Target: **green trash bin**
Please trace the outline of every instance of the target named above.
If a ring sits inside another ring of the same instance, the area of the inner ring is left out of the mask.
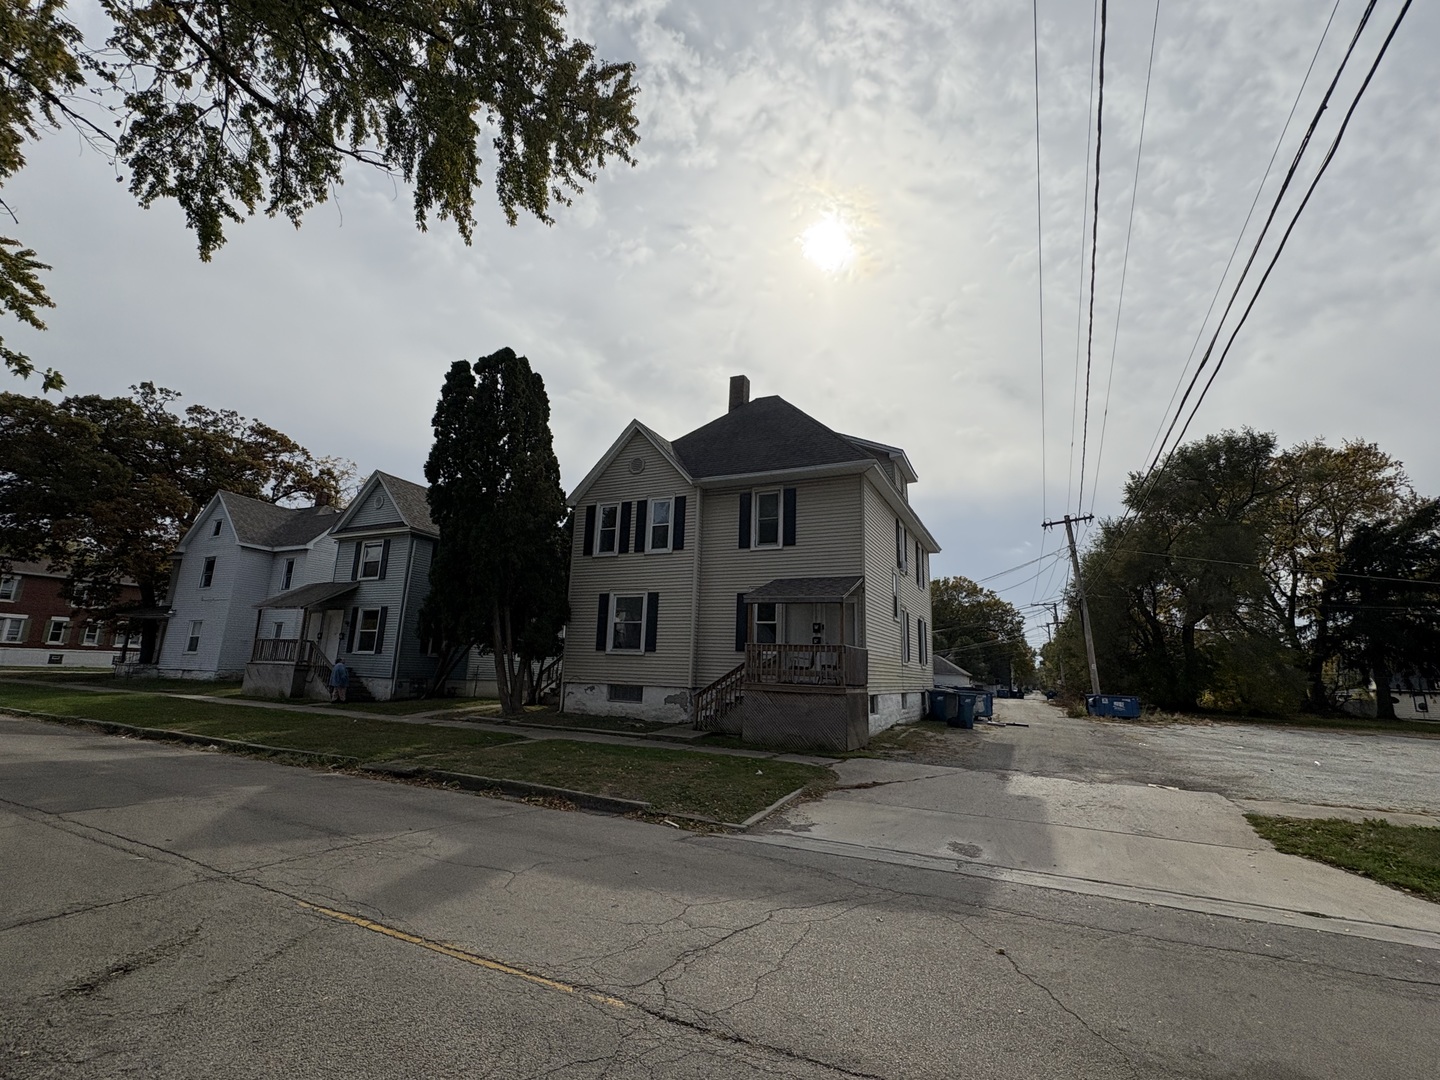
[[[975,696],[967,694],[953,695],[957,701],[958,707],[947,718],[947,725],[951,727],[958,727],[972,730],[974,726],[975,702]]]

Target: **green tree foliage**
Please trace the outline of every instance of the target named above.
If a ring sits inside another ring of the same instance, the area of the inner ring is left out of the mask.
[[[114,603],[123,580],[139,585],[142,606],[155,607],[165,595],[172,551],[199,510],[220,489],[274,502],[337,501],[354,468],[339,459],[316,457],[281,432],[231,411],[191,405],[180,415],[171,408],[179,395],[145,382],[125,398],[68,397],[58,402],[12,393],[0,393],[0,559],[42,560],[67,573],[66,592],[73,598],[83,593],[87,606],[103,611]],[[150,659],[153,635],[142,640],[142,660]]]
[[[1393,674],[1417,673],[1430,677],[1440,674],[1440,500],[1426,500],[1395,518],[1359,525],[1344,549],[1339,566],[1327,585],[1320,604],[1332,642],[1350,666],[1364,672],[1375,684],[1378,717],[1391,720],[1395,715],[1390,688]]]
[[[1229,431],[1181,446],[1150,478],[1132,476],[1126,489],[1127,516],[1103,523],[1082,561],[1102,682],[1107,691],[1138,694],[1163,707],[1290,712],[1308,698],[1312,708],[1329,707],[1332,687],[1323,686],[1322,672],[1359,653],[1340,633],[1337,583],[1343,567],[1365,557],[1354,546],[1415,504],[1401,465],[1372,444],[1355,441],[1333,449],[1317,439],[1280,452],[1272,434]],[[1084,655],[1078,614],[1073,606],[1047,658],[1047,666],[1083,671]]]
[[[474,363],[456,362],[447,374],[433,420],[435,440],[425,467],[431,510],[442,537],[431,570],[431,590],[422,613],[422,623],[453,658],[476,646],[493,653],[502,708],[509,714],[521,712],[535,664],[560,654],[559,634],[568,619],[568,552],[565,499],[549,426],[550,408],[543,381],[525,359],[507,348]]]
[[[956,576],[931,581],[932,620],[935,624],[933,639],[935,651],[968,671],[981,683],[1026,686],[1033,684],[1035,673],[1033,652],[1026,640],[1023,617],[1013,605],[968,578]]]
[[[496,198],[511,225],[524,211],[549,224],[553,203],[568,204],[612,158],[628,162],[637,139],[632,64],[599,61],[591,45],[567,37],[558,0],[97,0],[109,32],[92,42],[68,19],[64,0],[0,0],[0,184],[24,165],[23,144],[66,121],[115,161],[142,206],[163,198],[177,200],[206,260],[224,243],[226,227],[260,210],[296,223],[342,181],[347,162],[376,167],[411,183],[417,225],[423,229],[431,215],[452,221],[468,244],[473,237],[475,192],[486,172],[481,146],[487,143]],[[35,309],[51,305],[37,274],[46,267],[16,240],[0,237],[0,306],[39,329]],[[25,356],[5,351],[5,365],[23,376],[34,369]]]

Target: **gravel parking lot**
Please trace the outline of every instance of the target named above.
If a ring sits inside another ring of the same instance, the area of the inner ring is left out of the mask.
[[[895,750],[886,756],[935,764],[1099,782],[1154,784],[1218,793],[1231,798],[1406,812],[1440,816],[1440,736],[1297,729],[1263,725],[1206,722],[1153,724],[1070,718],[1043,700],[995,701],[996,720],[1029,726],[979,726],[973,731],[929,726],[897,737]]]

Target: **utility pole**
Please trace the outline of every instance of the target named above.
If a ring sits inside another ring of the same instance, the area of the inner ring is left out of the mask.
[[[1056,649],[1055,655],[1059,669],[1059,680],[1061,689],[1065,688],[1065,676],[1063,662],[1063,656],[1060,650]],[[1060,627],[1060,622],[1058,614],[1058,603],[1051,603],[1047,605],[1051,610],[1052,614],[1053,626],[1055,635],[1057,635]],[[1049,636],[1050,627],[1047,627],[1047,636]]]
[[[1093,514],[1075,518],[1067,514],[1061,519],[1065,527],[1074,576],[1080,601],[1082,624],[1090,676],[1092,694],[1099,695],[1101,692],[1092,634],[1091,623],[1083,580],[1082,579],[1073,530],[1073,523],[1093,521]],[[1049,528],[1062,522],[1051,521],[1042,523],[1042,527]]]

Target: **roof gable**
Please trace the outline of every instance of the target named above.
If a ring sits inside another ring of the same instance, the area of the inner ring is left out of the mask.
[[[384,491],[399,518],[399,523],[410,530],[438,537],[438,531],[430,512],[427,487],[377,470],[364,483],[356,497],[334,526],[333,532],[355,531],[371,527],[354,525],[356,516],[372,497],[378,488]]]
[[[639,434],[650,442],[668,463],[678,471],[687,483],[693,481],[693,477],[677,455],[671,443],[637,420],[633,419],[625,429],[570,495],[566,501],[571,505],[576,505],[611,466],[623,451],[634,435]]]
[[[223,490],[217,496],[232,526],[237,543],[244,545],[273,548],[306,546],[317,537],[328,531],[337,519],[337,512],[329,506],[289,508]]]
[[[871,460],[871,455],[857,445],[778,396],[760,397],[733,410],[673,442],[674,451],[689,473],[696,478],[752,474]]]

